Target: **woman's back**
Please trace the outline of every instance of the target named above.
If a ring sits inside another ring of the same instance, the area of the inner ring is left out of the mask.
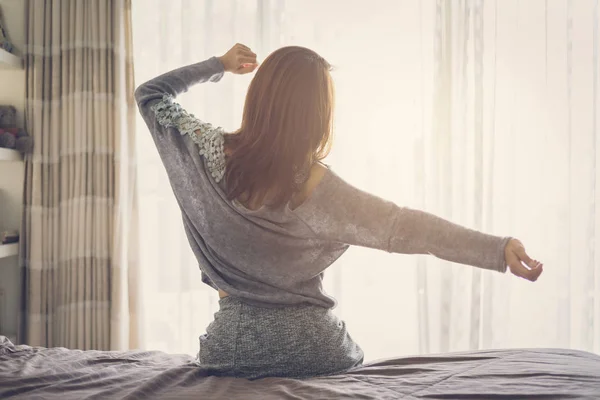
[[[297,160],[289,166],[277,163],[286,159],[266,156],[270,142],[261,142],[261,137],[251,140],[242,135],[259,132],[249,128],[231,136],[189,114],[173,101],[175,97],[196,83],[220,81],[224,72],[223,61],[214,58],[172,71],[141,85],[136,91],[136,98],[142,115],[149,128],[169,177],[172,188],[181,209],[185,229],[191,247],[198,261],[204,282],[230,295],[221,301],[224,318],[217,319],[201,338],[200,359],[225,374],[258,377],[241,372],[239,359],[249,359],[258,369],[267,358],[257,355],[253,362],[251,355],[258,350],[246,341],[252,333],[258,344],[267,337],[260,320],[248,320],[248,315],[268,315],[281,323],[279,335],[310,329],[326,334],[331,357],[335,358],[329,367],[318,371],[307,365],[280,372],[281,376],[296,376],[294,371],[303,371],[308,374],[334,372],[362,362],[362,353],[349,337],[343,324],[328,311],[336,302],[323,291],[323,271],[353,245],[406,254],[431,254],[447,260],[502,272],[506,270],[505,247],[509,239],[485,234],[464,228],[425,212],[404,208],[355,188],[316,161],[324,143],[310,139],[314,154],[307,156],[309,172],[305,171],[304,159],[290,149],[282,152]],[[296,337],[295,342],[308,361],[318,352],[318,343],[309,338]],[[314,321],[313,327],[296,325],[290,307],[303,309],[303,320]],[[263,172],[274,181],[261,176],[247,175],[241,167],[246,158],[259,165],[247,164],[249,170]],[[280,189],[272,205],[264,205],[272,187]],[[226,344],[242,352],[233,356],[219,351]],[[290,309],[278,315],[263,310],[275,308]],[[227,143],[234,143],[234,150],[226,157],[225,148]],[[279,165],[284,171],[272,171],[268,166]],[[244,207],[244,199],[259,198],[262,202],[247,201]],[[271,129],[273,136],[283,133]]]
[[[218,59],[213,58],[204,62],[170,72],[141,85],[136,91],[136,97],[142,114],[150,129],[168,174],[173,190],[181,208],[186,232],[203,274],[203,280],[233,296],[240,297],[252,303],[272,306],[305,303],[331,307],[336,303],[324,293],[321,284],[322,272],[352,244],[391,252],[431,254],[453,261],[501,271],[505,271],[503,249],[508,239],[487,235],[466,229],[426,213],[401,207],[352,187],[326,167],[315,167],[301,194],[281,206],[263,206],[253,210],[245,207],[237,200],[229,198],[225,169],[225,137],[223,131],[190,115],[172,99],[194,83],[220,80],[224,68]]]

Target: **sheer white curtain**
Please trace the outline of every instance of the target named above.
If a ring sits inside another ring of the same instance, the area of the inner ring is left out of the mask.
[[[570,347],[600,352],[599,196],[597,75],[598,71],[598,0],[466,1],[372,0],[368,1],[270,0],[139,0],[133,2],[134,44],[136,81],[140,83],[167,70],[223,53],[237,41],[251,46],[262,58],[280,46],[296,44],[312,48],[333,63],[337,93],[336,142],[328,163],[349,182],[399,204],[424,209],[470,227],[522,239],[532,254],[546,263],[545,274],[535,283],[420,256],[392,255],[354,247],[326,272],[326,289],[340,301],[335,313],[347,321],[352,336],[364,348],[367,360],[409,354],[500,347]],[[199,337],[217,309],[217,293],[200,282],[200,273],[184,235],[180,214],[152,141],[140,120],[138,131],[140,188],[141,286],[144,294],[143,343],[146,348],[195,354]],[[182,97],[181,103],[197,116],[231,130],[239,126],[245,91],[251,77],[226,76],[221,83],[201,85]]]

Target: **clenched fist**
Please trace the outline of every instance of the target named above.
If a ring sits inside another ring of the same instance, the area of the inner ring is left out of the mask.
[[[218,58],[222,63],[226,72],[231,72],[235,74],[245,74],[253,72],[258,66],[257,55],[246,46],[239,43],[231,48],[226,54]]]

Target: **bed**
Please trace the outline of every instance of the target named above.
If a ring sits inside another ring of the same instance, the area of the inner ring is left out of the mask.
[[[258,399],[264,400],[299,399],[560,399],[600,399],[600,356],[582,351],[553,349],[526,349],[481,351],[389,359],[374,362],[340,375],[301,380],[270,378],[252,381],[242,379],[207,376],[206,371],[193,364],[193,358],[186,355],[171,355],[155,351],[139,351],[117,352],[69,350],[62,348],[45,348],[13,345],[6,337],[0,336],[0,399]]]

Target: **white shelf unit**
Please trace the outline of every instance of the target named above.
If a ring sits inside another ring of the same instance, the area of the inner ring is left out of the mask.
[[[23,70],[23,62],[21,58],[2,49],[0,49],[0,69],[9,70]]]
[[[22,155],[18,151],[10,149],[0,148],[0,161],[22,161]]]
[[[10,149],[0,148],[0,163],[4,162],[8,162],[12,163],[17,162],[22,162],[23,158],[20,152]],[[12,243],[10,244],[0,244],[0,260],[19,256],[19,243]],[[7,296],[3,290],[0,303],[0,321],[2,325],[6,324],[7,316],[6,311],[7,307],[13,307],[8,303],[9,301]],[[0,332],[0,334],[4,334],[13,344],[17,344],[17,336],[12,329],[8,331]],[[0,66],[4,61],[2,58],[2,53],[0,53]],[[12,261],[10,261],[11,265]]]
[[[19,248],[19,244],[17,243],[13,243],[11,244],[0,244],[0,259],[8,257],[17,256],[18,254]]]
[[[25,41],[27,26],[26,1],[0,0],[0,6],[5,28],[15,48],[15,55],[0,48],[0,105],[13,105],[17,109],[16,127],[23,127],[24,119],[26,84],[26,58],[22,56],[25,46]],[[23,213],[22,201],[25,166],[22,155],[13,150],[0,149],[0,230],[19,230]],[[2,301],[0,334],[9,337],[11,341],[16,342],[15,335],[18,330],[18,314],[21,295],[20,272],[18,263],[21,244],[0,245],[0,289]]]

